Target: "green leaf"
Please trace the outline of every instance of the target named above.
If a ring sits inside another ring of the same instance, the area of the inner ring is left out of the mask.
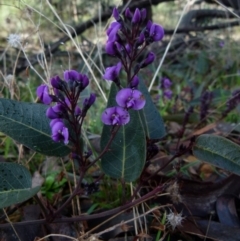
[[[0,208],[2,208],[15,204],[25,201],[35,195],[40,189],[40,187],[37,187],[31,188],[32,183],[31,180],[31,176],[29,172],[24,166],[14,163],[0,163]]]
[[[0,131],[4,133],[20,143],[30,148],[37,152],[50,156],[63,156],[67,155],[71,151],[68,147],[61,143],[54,142],[51,138],[51,132],[49,124],[49,120],[46,116],[46,110],[48,106],[42,104],[38,104],[22,102],[6,99],[0,99]]]
[[[219,136],[207,134],[205,134],[198,137],[193,147],[193,153],[197,158],[201,160],[209,163],[213,165],[234,173],[238,175],[240,175],[240,146],[230,141],[225,138]]]
[[[144,127],[145,133],[148,138],[152,140],[157,139],[161,139],[164,135],[165,137],[166,133],[163,120],[159,112],[153,102],[146,86],[143,82],[142,79],[139,84],[139,89],[145,97],[146,101],[145,107],[140,111],[142,120]]]
[[[101,165],[104,172],[111,177],[116,178],[122,179],[128,182],[131,182],[135,180],[139,177],[141,173],[145,163],[146,153],[146,145],[145,134],[140,115],[139,111],[129,111],[130,115],[130,122],[124,126],[121,126],[113,141],[110,146],[108,151],[104,154],[101,161]],[[112,126],[104,125],[101,138],[101,148],[103,149],[107,144],[111,134]],[[109,97],[108,103],[108,107],[112,106],[116,106],[115,98],[117,91],[116,85],[112,84]]]
[[[210,66],[207,54],[204,52],[202,50],[198,56],[195,66],[196,71],[200,74],[203,75],[207,73],[209,69],[209,65]]]
[[[30,188],[22,189],[12,190],[1,192],[0,193],[0,208],[8,207],[9,206],[19,203],[23,202],[34,196],[40,189],[40,185],[39,187]]]

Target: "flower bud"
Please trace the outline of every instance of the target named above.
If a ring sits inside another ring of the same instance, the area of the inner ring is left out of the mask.
[[[59,90],[63,90],[63,86],[65,83],[65,82],[61,80],[59,76],[54,76],[56,77],[52,77],[50,81],[52,86],[56,89]]]
[[[154,61],[156,57],[154,53],[153,52],[149,52],[146,58],[140,65],[141,68],[143,68],[150,64]]]
[[[137,24],[141,22],[141,14],[139,9],[137,7],[132,18],[132,24]]]
[[[133,15],[129,8],[128,7],[125,11],[125,17],[130,20],[131,20]]]
[[[40,85],[37,89],[37,91],[36,92],[38,97],[42,102],[43,103],[47,105],[51,103],[52,101],[52,99],[50,95],[49,94],[49,89],[47,85]]]

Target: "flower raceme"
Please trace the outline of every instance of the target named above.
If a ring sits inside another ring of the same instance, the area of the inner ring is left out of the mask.
[[[50,88],[46,85],[40,85],[37,89],[37,96],[44,104],[49,105],[55,102],[56,104],[48,108],[46,112],[46,116],[51,120],[50,124],[52,135],[52,139],[57,142],[62,141],[66,144],[68,144],[72,137],[69,135],[68,126],[76,130],[80,130],[81,128],[80,123],[85,117],[89,108],[93,105],[96,99],[95,94],[91,93],[89,98],[84,99],[82,110],[78,105],[78,101],[81,93],[89,84],[89,80],[87,76],[78,72],[74,70],[68,70],[63,73],[63,80],[58,76],[52,77],[50,81],[52,90],[54,95],[50,94]],[[76,137],[80,132],[76,133]],[[65,124],[67,124],[67,128]]]
[[[113,10],[113,16],[116,21],[112,22],[106,32],[108,38],[106,44],[105,49],[108,54],[120,60],[116,65],[107,67],[103,76],[104,80],[109,80],[116,84],[119,89],[118,93],[116,95],[116,101],[118,106],[107,108],[102,115],[102,122],[107,125],[126,125],[130,120],[130,116],[127,111],[130,109],[137,110],[144,108],[146,101],[142,93],[138,89],[139,79],[137,75],[140,70],[153,63],[157,56],[152,52],[147,51],[147,46],[152,43],[161,40],[164,36],[164,29],[159,25],[150,21],[147,22],[146,26],[143,26],[147,15],[145,9],[139,10],[137,7],[133,14],[128,7],[122,17],[115,7]],[[127,76],[127,83],[121,83],[122,81],[120,75],[121,70],[125,71]],[[122,87],[127,85],[127,88]]]

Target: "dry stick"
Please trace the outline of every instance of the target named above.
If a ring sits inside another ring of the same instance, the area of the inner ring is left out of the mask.
[[[103,234],[105,233],[113,230],[117,227],[130,222],[135,221],[136,218],[131,218],[133,219],[130,219],[121,223],[119,223],[102,231],[96,234],[94,234],[98,237]],[[161,209],[166,207],[173,206],[170,204],[166,204],[166,205],[159,207],[158,206],[151,209],[138,216],[138,218],[144,217],[148,214],[153,212],[159,209]]]
[[[70,223],[74,222],[91,220],[104,217],[111,215],[115,215],[117,213],[128,210],[134,206],[146,201],[156,196],[164,189],[164,186],[157,186],[155,189],[138,199],[132,202],[130,202],[120,207],[115,208],[98,214],[86,215],[81,215],[77,217],[55,219],[52,223]],[[17,226],[32,225],[36,225],[48,223],[48,220],[44,219],[39,219],[41,220],[34,220],[22,222],[15,223],[11,223],[11,225]],[[10,224],[0,224],[0,228],[10,227]]]

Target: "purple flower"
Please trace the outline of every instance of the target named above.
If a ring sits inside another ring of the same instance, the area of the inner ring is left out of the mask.
[[[103,76],[104,79],[109,80],[115,81],[118,77],[121,69],[122,67],[122,65],[120,61],[117,65],[106,68],[105,74]]]
[[[146,28],[144,32],[145,37],[147,38],[149,43],[157,41],[160,41],[164,36],[164,31],[163,27],[154,23],[153,23],[149,20],[147,24]]]
[[[117,106],[115,107],[111,107],[106,109],[102,114],[101,119],[104,124],[109,125],[123,125],[127,124],[130,120],[130,117],[128,112],[124,108]]]
[[[164,31],[163,27],[154,23],[151,26],[149,35],[150,35],[151,38],[153,42],[156,41],[160,41],[164,36]]]
[[[37,91],[36,92],[38,97],[42,102],[43,103],[47,105],[51,103],[52,101],[52,99],[50,95],[49,94],[49,89],[47,85],[40,85],[37,89]]]
[[[153,52],[149,52],[146,58],[141,64],[141,68],[143,68],[150,64],[154,61],[156,57],[154,53]]]
[[[58,120],[53,120],[50,124],[52,131],[52,139],[56,142],[62,141],[65,143],[63,144],[68,144],[69,140],[69,135],[68,128],[65,127],[62,121],[63,120],[56,119]]]
[[[84,108],[85,108],[89,109],[94,103],[96,99],[96,96],[93,92],[92,94],[91,92],[90,97],[85,99],[83,104]]]
[[[50,81],[52,86],[56,89],[58,90],[62,90],[63,88],[63,83],[66,83],[62,81],[59,76],[54,76],[56,77],[52,77]]]
[[[146,102],[146,101],[142,93],[139,91],[135,89],[133,90],[129,88],[124,88],[119,91],[116,96],[116,102],[117,102],[119,106],[129,109],[139,110],[143,108]]]
[[[163,94],[165,98],[169,99],[169,101],[172,97],[172,91],[169,89],[165,89],[167,90],[164,90]]]
[[[119,38],[117,34],[118,34],[118,30],[121,28],[121,24],[117,22],[112,22],[107,30],[108,40],[108,41],[112,42],[118,40],[118,38]]]
[[[163,77],[161,80],[160,88],[165,89],[169,89],[171,87],[172,83],[173,82],[169,81],[171,80],[166,77]]]
[[[64,78],[65,80],[68,84],[71,90],[73,91],[75,87],[79,86],[81,91],[87,87],[89,83],[89,80],[87,76],[77,72],[78,71],[72,70],[66,70],[68,71],[64,71]],[[54,85],[56,82],[56,80],[54,80]]]
[[[64,78],[66,82],[72,81],[76,81],[81,79],[81,74],[74,70],[66,70],[68,71],[64,71]]]
[[[58,103],[59,104],[57,104],[54,106],[49,107],[46,112],[46,116],[50,119],[55,119],[62,118],[65,114],[67,112],[64,106],[63,105]]]
[[[141,14],[139,9],[137,8],[136,7],[134,14],[132,18],[132,24],[138,24],[141,20]]]

